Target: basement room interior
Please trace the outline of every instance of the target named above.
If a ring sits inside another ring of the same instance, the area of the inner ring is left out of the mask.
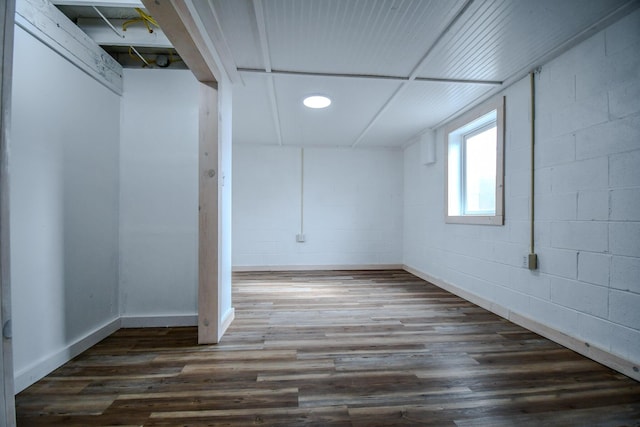
[[[515,426],[640,426],[640,0],[7,0],[0,5],[2,28],[0,179],[0,315],[2,322],[0,425],[13,426]]]

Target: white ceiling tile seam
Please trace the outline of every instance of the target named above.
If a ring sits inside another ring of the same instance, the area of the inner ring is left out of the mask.
[[[258,31],[261,49],[265,68],[265,72],[271,74],[271,67],[270,50],[269,46],[263,5],[261,0],[253,0],[253,8],[255,17],[256,27]],[[274,80],[272,75],[269,75],[268,87],[269,97],[272,113],[272,117],[274,124],[278,145],[282,146],[283,142],[280,117],[277,100]]]
[[[291,75],[317,77],[350,78],[367,79],[392,80],[399,81],[431,82],[454,83],[492,85],[501,85],[503,81],[491,80],[459,79],[431,77],[416,77],[412,80],[408,77],[392,75],[362,74],[342,73],[334,73],[310,71],[279,70],[273,69],[266,71],[261,69],[249,68],[237,68],[238,72],[243,73],[282,75]]]
[[[427,58],[437,45],[467,10],[474,0],[467,0],[454,16],[447,24],[424,54],[422,58],[409,75],[409,81],[414,80],[420,70],[426,62]],[[351,147],[354,148],[360,143],[366,134],[373,126],[389,107],[396,97],[408,86],[406,83],[402,83],[401,85],[393,94],[376,114],[365,128],[352,144]]]

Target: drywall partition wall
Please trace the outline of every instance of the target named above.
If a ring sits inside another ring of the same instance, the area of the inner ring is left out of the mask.
[[[395,265],[401,264],[402,236],[402,152],[398,150],[381,150],[325,148],[304,148],[304,177],[302,181],[302,159],[300,147],[235,145],[233,156],[234,179],[233,196],[233,268],[284,268],[357,267]],[[305,242],[296,242],[296,236],[301,231],[301,200],[303,207],[303,231]]]
[[[69,359],[94,337],[117,328],[118,310],[118,193],[120,100],[118,96],[17,26],[15,37],[12,111],[12,136],[10,146],[11,250],[13,325],[16,390],[21,390]]]
[[[575,338],[584,353],[590,354],[597,347],[632,362],[618,368],[630,375],[638,375],[633,367],[640,363],[640,175],[640,74],[640,11],[636,11],[545,65],[536,77],[536,164],[535,237],[540,266],[536,272],[522,267],[522,257],[528,253],[529,165],[529,82],[526,78],[506,90],[505,185],[505,226],[454,225],[444,223],[444,165],[442,160],[431,166],[419,165],[419,145],[413,145],[405,149],[404,263],[418,273],[455,286],[460,290],[485,301],[487,306],[504,315],[518,317],[515,313]],[[437,131],[438,145],[437,159],[444,158],[444,136],[441,129]]]
[[[122,106],[120,224],[120,307],[124,326],[151,326],[189,324],[195,325],[197,308],[198,233],[198,82],[188,70],[167,70],[125,69],[124,74],[124,88]]]

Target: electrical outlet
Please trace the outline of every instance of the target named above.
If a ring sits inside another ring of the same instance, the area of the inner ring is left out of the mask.
[[[296,242],[301,243],[305,242],[305,235],[303,234],[297,234],[296,237]]]
[[[538,267],[538,259],[537,254],[533,253],[525,255],[523,255],[522,258],[521,266],[530,270],[536,270]]]

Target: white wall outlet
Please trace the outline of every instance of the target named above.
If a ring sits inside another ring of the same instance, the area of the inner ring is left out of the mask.
[[[296,237],[296,242],[301,243],[305,242],[305,235],[303,234],[297,234]]]

